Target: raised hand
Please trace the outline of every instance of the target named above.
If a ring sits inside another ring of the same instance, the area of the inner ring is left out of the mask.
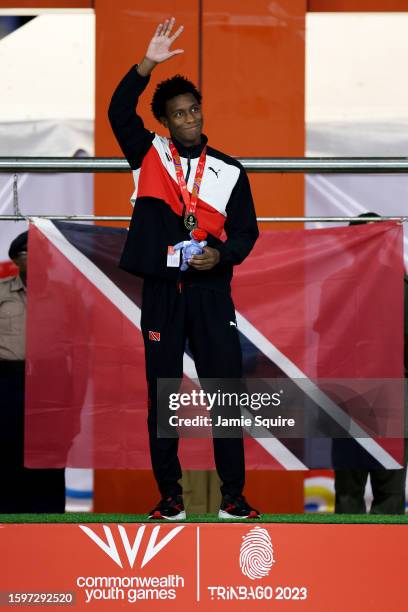
[[[145,58],[156,63],[160,63],[176,55],[183,53],[182,49],[169,50],[171,46],[180,35],[184,29],[181,25],[172,36],[172,30],[175,24],[175,18],[173,17],[169,20],[167,19],[163,24],[159,24],[152,39],[149,44]]]

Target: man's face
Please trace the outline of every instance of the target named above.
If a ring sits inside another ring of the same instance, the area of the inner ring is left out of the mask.
[[[27,251],[20,251],[13,259],[14,264],[19,268],[19,272],[23,275],[26,274],[27,268]]]
[[[193,94],[187,93],[174,97],[166,102],[166,117],[162,117],[161,121],[164,126],[169,129],[170,135],[186,146],[192,146],[201,142],[201,135],[203,120],[201,108]]]

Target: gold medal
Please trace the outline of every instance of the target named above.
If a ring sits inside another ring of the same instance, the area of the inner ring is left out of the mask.
[[[192,213],[189,213],[185,215],[184,220],[184,224],[187,230],[190,231],[194,230],[197,226],[198,225],[196,216]]]
[[[198,163],[192,191],[190,196],[185,180],[182,169],[182,166],[179,154],[171,140],[169,140],[169,146],[173,160],[174,168],[176,175],[178,184],[180,188],[180,192],[184,205],[184,225],[189,232],[197,228],[198,224],[197,218],[195,214],[200,188],[205,166],[206,158],[206,147],[205,145],[202,151]]]

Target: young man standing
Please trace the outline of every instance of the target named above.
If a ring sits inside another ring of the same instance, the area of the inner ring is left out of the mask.
[[[250,252],[258,236],[256,217],[248,179],[242,166],[234,159],[208,146],[206,137],[202,132],[201,94],[191,82],[179,75],[158,84],[151,104],[154,115],[169,132],[170,138],[161,137],[147,130],[135,109],[139,97],[148,84],[150,75],[156,65],[184,51],[169,49],[182,32],[182,26],[172,35],[174,17],[159,25],[140,64],[131,68],[115,90],[109,109],[109,117],[113,131],[133,171],[136,189],[132,199],[135,205],[127,240],[121,259],[121,267],[144,279],[141,324],[144,339],[149,400],[148,423],[151,459],[154,473],[162,498],[148,517],[178,520],[185,518],[180,479],[182,474],[177,454],[178,438],[157,438],[157,379],[181,379],[183,374],[183,355],[187,338],[199,378],[236,379],[242,377],[242,357],[230,288],[233,266],[241,263]],[[222,501],[219,513],[220,518],[259,518],[259,512],[251,507],[242,495],[245,478],[243,438],[237,437],[213,439],[216,468],[221,480]],[[206,235],[207,244],[203,253],[190,258],[188,271],[180,272],[180,260],[170,247],[191,237],[202,238]],[[222,242],[224,231],[227,238]]]

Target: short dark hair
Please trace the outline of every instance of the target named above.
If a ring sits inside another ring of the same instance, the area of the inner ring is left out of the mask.
[[[20,253],[27,250],[28,238],[28,231],[25,231],[17,236],[11,243],[10,245],[8,254],[10,259],[16,259]]]
[[[376,218],[380,218],[382,217],[378,214],[374,212],[368,212],[360,214],[356,219],[351,220],[349,223],[350,226],[357,225],[365,224],[370,222],[365,219],[372,217]]]
[[[161,82],[157,86],[152,99],[151,106],[154,117],[159,121],[161,117],[166,116],[166,102],[171,99],[179,95],[190,93],[196,98],[198,104],[201,104],[202,96],[194,84],[186,78],[178,74],[171,78]]]

